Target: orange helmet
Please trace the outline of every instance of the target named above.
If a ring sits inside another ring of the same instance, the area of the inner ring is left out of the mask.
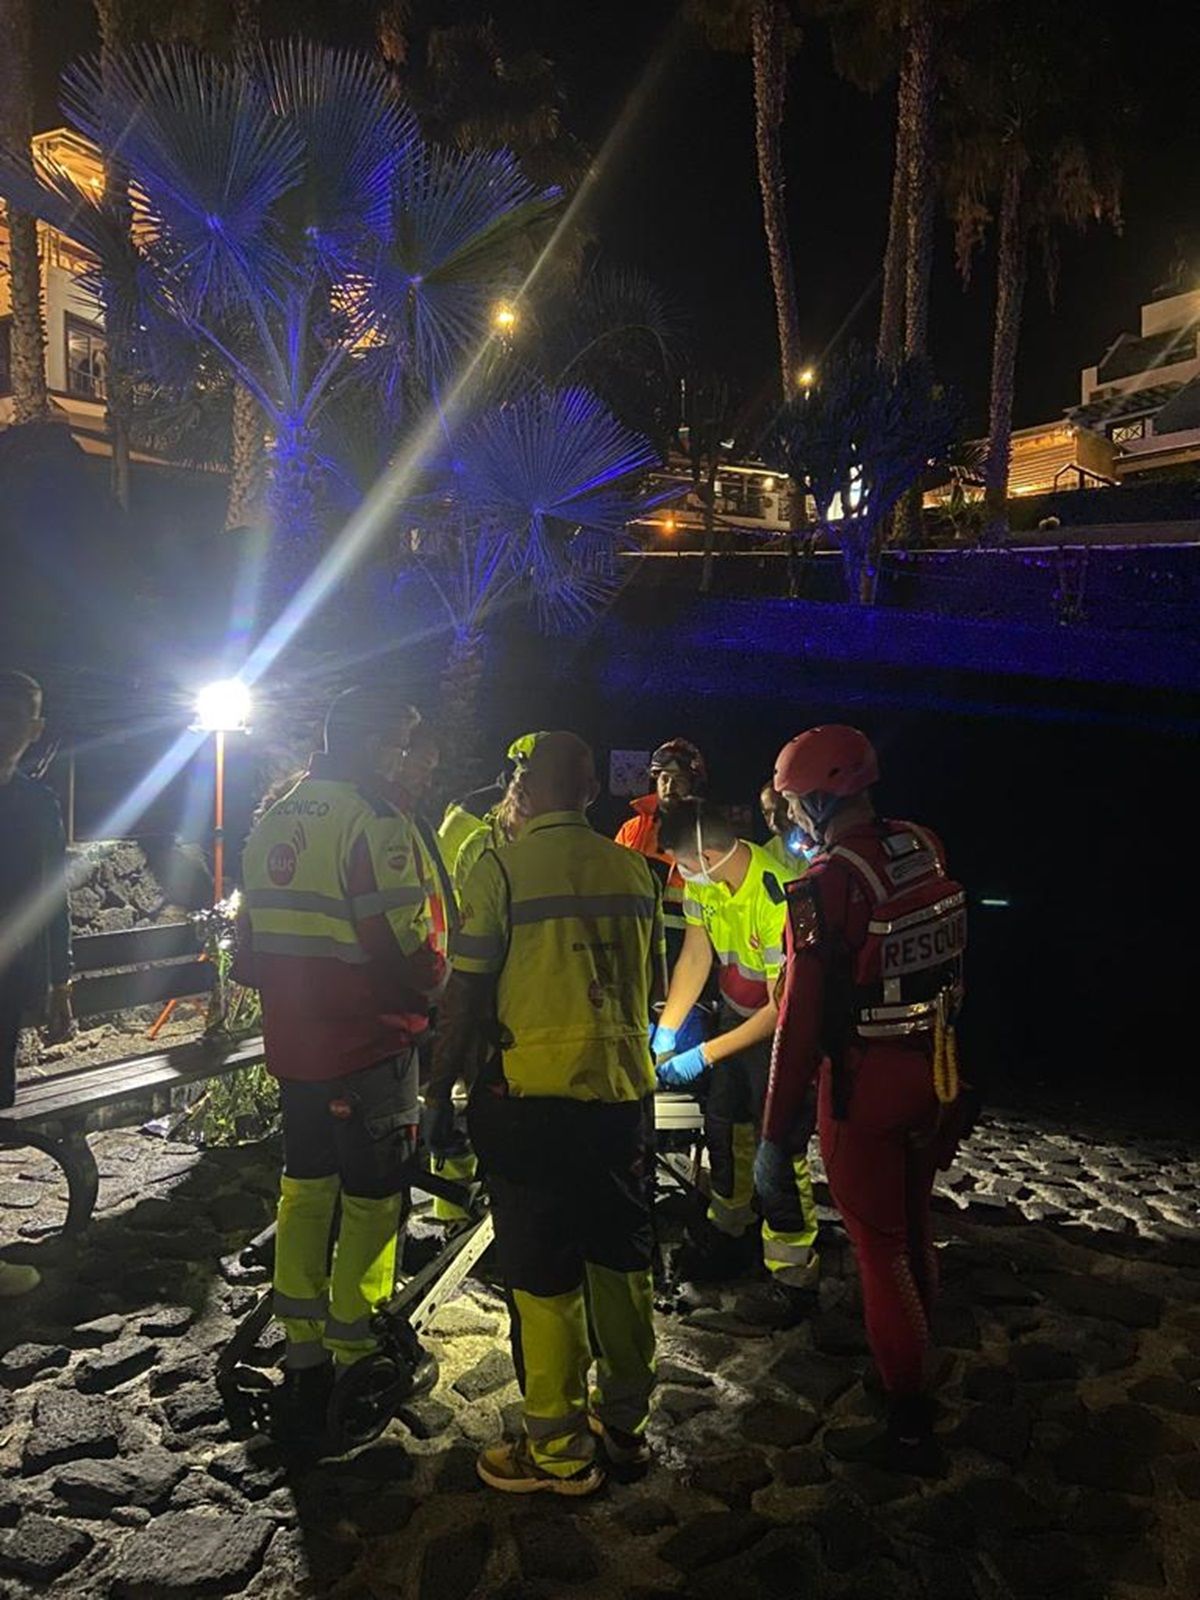
[[[820,792],[841,798],[861,793],[877,781],[879,776],[877,756],[871,743],[861,731],[845,725],[828,725],[811,729],[792,739],[779,753],[774,772],[774,787],[779,792],[802,796]]]

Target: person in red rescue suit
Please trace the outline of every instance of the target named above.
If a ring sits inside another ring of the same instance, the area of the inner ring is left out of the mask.
[[[275,1312],[287,1335],[283,1383],[276,1397],[274,1429],[285,1442],[308,1444],[321,1435],[336,1372],[376,1353],[372,1314],[393,1294],[399,1217],[406,1165],[415,1152],[419,1112],[416,1048],[447,975],[447,920],[438,879],[409,820],[384,796],[418,716],[382,690],[350,689],[335,699],[325,722],[325,750],[313,756],[307,774],[256,823],[245,848],[236,978],[261,991],[267,1069],[280,1080],[284,1152],[274,1274]],[[341,1215],[329,1267],[335,1211]]]
[[[826,1439],[832,1453],[916,1472],[940,1471],[940,1455],[933,1438],[934,1406],[927,1388],[931,1314],[938,1282],[929,1203],[935,1171],[951,1162],[963,1125],[953,1027],[962,996],[961,961],[966,935],[965,892],[948,874],[942,844],[927,828],[877,817],[869,790],[879,776],[876,753],[865,736],[853,728],[827,725],[798,736],[780,752],[774,785],[786,798],[793,818],[813,835],[823,850],[805,877],[788,888],[784,974],[763,1125],[763,1143],[784,1140],[815,1075],[819,1075],[818,1120],[822,1152],[831,1191],[856,1252],[868,1340],[889,1401],[887,1430],[849,1429]]]

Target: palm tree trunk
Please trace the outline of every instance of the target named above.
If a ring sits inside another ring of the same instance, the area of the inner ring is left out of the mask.
[[[8,258],[11,303],[10,360],[14,422],[18,424],[44,420],[50,415],[45,369],[45,338],[36,218],[7,207],[9,239]],[[0,0],[0,36],[6,43],[0,54],[0,143],[11,158],[25,165],[31,163],[30,143],[32,132],[32,16],[30,0]]]
[[[754,84],[756,152],[766,240],[776,308],[783,396],[788,397],[794,390],[800,365],[798,309],[785,203],[785,181],[780,139],[785,103],[787,63],[787,16],[782,0],[755,0],[751,14],[752,61]]]
[[[454,635],[441,676],[439,731],[441,742],[441,759],[439,769],[439,785],[448,797],[466,792],[480,785],[483,770],[479,758],[479,702],[484,670],[484,636],[477,628],[469,627]]]
[[[128,512],[130,500],[130,431],[132,416],[133,384],[129,361],[129,336],[133,319],[131,308],[123,305],[123,292],[110,280],[103,285],[107,358],[105,387],[106,423],[111,452],[109,487],[119,508]],[[109,129],[106,136],[103,163],[104,206],[119,229],[126,233],[133,227],[126,170],[115,152],[122,129]],[[107,76],[116,53],[131,43],[129,10],[124,0],[94,0],[101,45],[100,55],[102,76]]]
[[[289,576],[302,576],[315,558],[318,535],[317,487],[318,477],[311,434],[302,423],[290,425],[279,423],[276,429],[268,461],[269,467],[266,495],[272,546],[280,571]]]
[[[908,133],[906,138],[908,165],[906,192],[907,228],[904,353],[908,356],[924,357],[927,352],[935,197],[933,122],[935,81],[933,25],[929,0],[916,0],[906,56]]]
[[[906,51],[902,61],[897,90],[897,108],[894,159],[888,235],[884,261],[880,326],[877,347],[877,358],[881,365],[894,366],[899,361],[904,342],[906,273],[905,266],[908,232],[908,205],[909,149],[912,120],[909,110],[911,53]]]
[[[260,0],[234,0],[231,36],[232,50],[236,58],[243,58],[253,53],[260,43],[261,31]]]
[[[1022,174],[1014,163],[1009,168],[1004,179],[999,228],[998,274],[990,393],[988,450],[985,465],[985,542],[1001,541],[1008,533],[1007,507],[1016,362],[1027,264],[1027,237],[1023,216]]]
[[[230,447],[230,477],[225,524],[226,531],[251,525],[258,511],[261,497],[265,455],[265,433],[263,416],[257,401],[248,389],[239,383],[234,386]]]

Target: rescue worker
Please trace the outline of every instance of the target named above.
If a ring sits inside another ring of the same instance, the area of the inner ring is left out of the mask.
[[[275,1427],[286,1442],[309,1442],[320,1434],[336,1373],[377,1351],[370,1317],[392,1295],[405,1165],[415,1151],[419,1109],[415,1047],[446,974],[446,955],[431,905],[439,889],[410,824],[381,794],[416,720],[416,713],[380,690],[350,689],[335,699],[326,718],[324,751],[313,756],[306,775],[254,827],[244,851],[244,898],[236,976],[261,991],[267,1068],[280,1080],[284,1152],[274,1274],[275,1312],[287,1335],[283,1384],[277,1398]],[[331,1233],[339,1201],[340,1219],[330,1270]]]
[[[460,894],[472,869],[487,847],[499,848],[510,840],[516,829],[517,819],[509,802],[512,785],[541,734],[534,732],[513,740],[506,753],[506,765],[495,783],[448,804],[437,836],[442,854],[453,879],[456,893]]]
[[[711,1176],[709,1231],[701,1232],[700,1247],[680,1268],[692,1276],[727,1277],[750,1266],[756,1253],[755,1160],[757,1129],[766,1092],[776,1013],[773,991],[781,968],[785,897],[776,865],[760,846],[738,838],[726,816],[700,802],[690,800],[674,808],[661,824],[659,841],[685,879],[683,911],[688,928],[652,1045],[661,1083],[676,1088],[703,1078],[704,1126]],[[808,1103],[798,1102],[772,1161],[763,1164],[758,1195],[763,1261],[791,1312],[811,1303],[797,1298],[815,1289],[818,1271],[816,1212],[806,1154],[814,1120]],[[720,998],[717,1035],[711,1040],[677,1053],[677,1030],[707,981],[715,960]]]
[[[514,1358],[524,1397],[523,1437],[484,1449],[476,1463],[482,1481],[502,1492],[586,1495],[604,1485],[601,1444],[609,1460],[631,1465],[649,1459],[644,1436],[653,1384],[652,1225],[644,1175],[652,1156],[654,1075],[645,1028],[652,992],[664,988],[664,937],[658,884],[644,860],[593,832],[584,814],[598,792],[592,751],[574,734],[543,733],[516,782],[524,824],[516,841],[482,857],[468,880],[427,1103],[436,1125],[450,1120],[449,1093],[459,1076],[472,1084],[468,1125],[491,1196],[499,1264],[510,1296]],[[589,1398],[588,1376],[594,1362],[597,1380]]]
[[[45,1019],[50,1044],[68,1039],[73,1027],[70,991],[71,941],[67,894],[66,843],[58,805],[52,790],[20,771],[21,759],[44,734],[43,697],[40,683],[20,671],[0,671],[0,992],[0,1110],[13,1106],[16,1093],[16,1062],[23,1023]],[[14,1298],[37,1288],[41,1277],[33,1266],[0,1261],[0,1299]]]
[[[861,1280],[867,1335],[889,1402],[888,1430],[878,1438],[855,1431],[829,1439],[831,1449],[914,1471],[938,1470],[933,1405],[924,1380],[937,1275],[929,1197],[936,1169],[951,1161],[961,1125],[953,1024],[962,996],[961,963],[966,931],[964,891],[947,873],[943,847],[927,828],[877,817],[869,791],[879,775],[875,751],[861,731],[828,725],[801,734],[780,751],[774,785],[787,799],[791,815],[817,839],[824,851],[807,876],[788,891],[787,959],[764,1123],[762,1156],[784,1145],[818,1072],[821,1146],[830,1187],[855,1249]]]
[[[703,795],[707,787],[707,767],[701,751],[689,740],[676,737],[657,747],[651,756],[649,771],[655,791],[630,802],[634,815],[623,824],[616,835],[616,842],[638,852],[651,861],[662,885],[664,917],[667,933],[668,968],[672,967],[678,958],[686,929],[682,912],[683,880],[661,848],[659,836],[661,820],[680,804]]]

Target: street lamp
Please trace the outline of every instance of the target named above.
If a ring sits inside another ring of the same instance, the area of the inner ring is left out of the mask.
[[[502,336],[510,336],[515,330],[518,320],[517,312],[514,307],[506,302],[500,302],[494,308],[492,314],[492,324],[493,330]]]
[[[816,380],[816,374],[815,369],[810,366],[806,366],[800,370],[797,376],[797,380],[801,389],[806,391],[812,388]]]
[[[196,700],[195,730],[215,734],[215,790],[213,844],[214,878],[214,903],[223,899],[224,856],[224,811],[225,735],[230,732],[246,731],[250,709],[250,695],[248,687],[238,678],[215,681],[201,689]]]

